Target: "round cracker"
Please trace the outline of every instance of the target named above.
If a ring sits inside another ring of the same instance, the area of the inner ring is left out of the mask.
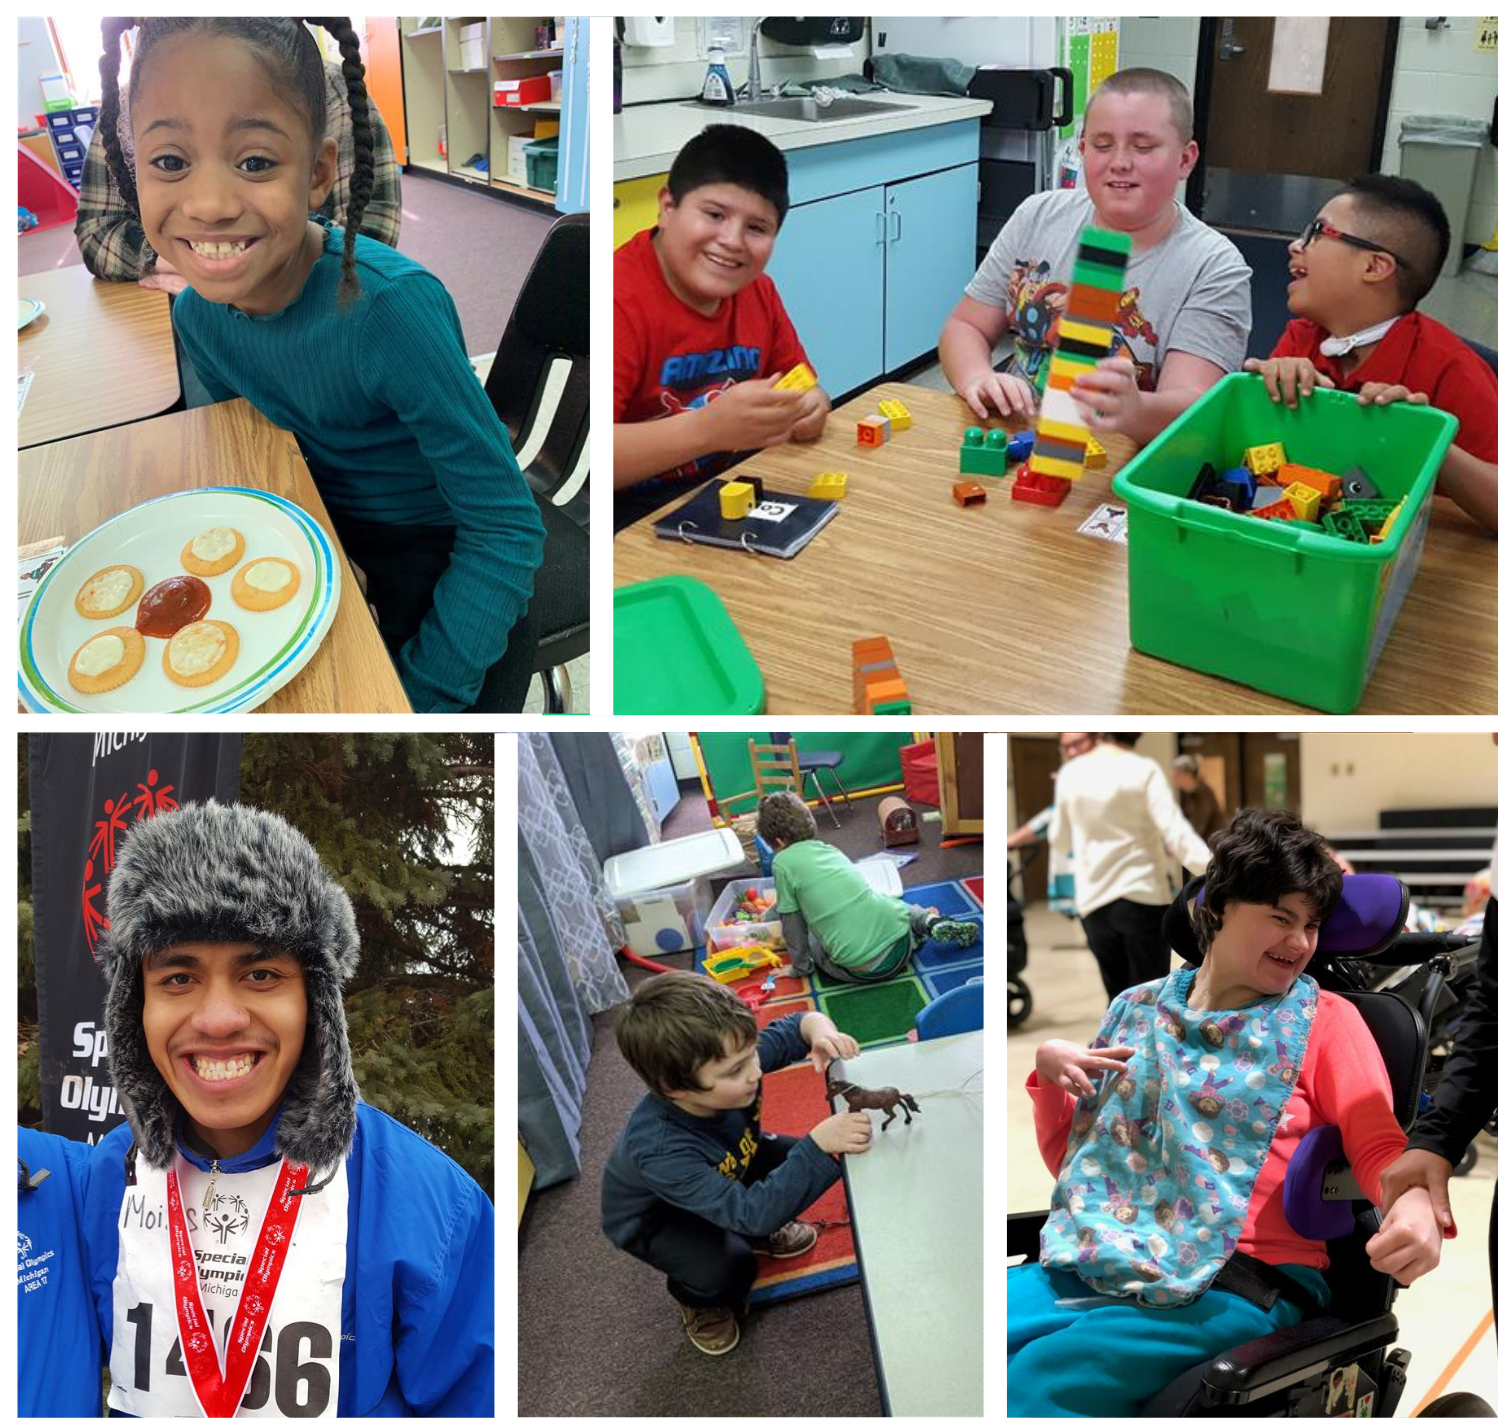
[[[231,668],[238,656],[240,643],[239,636],[231,624],[215,620],[199,620],[186,625],[171,637],[163,651],[162,662],[163,669],[170,680],[182,687],[198,687],[207,685],[219,679]],[[212,626],[220,629],[225,637],[224,651],[213,664],[200,672],[181,674],[174,670],[171,663],[171,651],[185,635],[192,636],[194,630]]]
[[[187,572],[199,577],[212,577],[227,571],[235,565],[244,556],[246,545],[241,532],[229,526],[213,526],[218,527],[228,527],[234,536],[234,545],[230,551],[216,560],[204,560],[193,553],[193,540],[189,540],[181,552],[180,560]]]
[[[134,604],[140,597],[145,585],[143,572],[135,566],[120,564],[108,566],[95,572],[82,585],[75,596],[75,610],[85,618],[97,620],[115,617]],[[84,602],[85,595],[95,582],[116,571],[126,571],[130,576],[130,586],[125,600],[109,608],[89,608]]]
[[[270,611],[286,604],[296,595],[300,585],[300,574],[295,564],[289,560],[273,557],[262,557],[250,561],[237,571],[231,586],[231,594],[235,603],[248,610],[257,612]],[[258,589],[248,583],[246,576],[252,569],[261,564],[280,564],[290,572],[291,578],[282,589],[272,592]]]
[[[113,691],[133,678],[143,665],[146,649],[145,640],[137,630],[129,626],[116,626],[90,636],[75,652],[68,668],[68,679],[73,688],[81,693],[92,695]],[[78,659],[83,650],[96,641],[107,636],[116,636],[124,642],[124,655],[120,663],[102,673],[88,674],[78,670]]]

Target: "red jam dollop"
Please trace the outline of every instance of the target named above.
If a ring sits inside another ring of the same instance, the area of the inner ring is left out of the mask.
[[[144,636],[169,639],[183,627],[204,617],[211,604],[211,592],[204,580],[188,575],[168,577],[152,586],[140,599],[135,622],[136,629]]]

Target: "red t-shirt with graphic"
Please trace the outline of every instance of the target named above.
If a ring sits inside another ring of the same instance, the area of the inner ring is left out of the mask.
[[[1292,319],[1271,353],[1271,357],[1305,357],[1340,390],[1355,391],[1367,383],[1403,384],[1412,392],[1428,396],[1431,406],[1456,416],[1461,425],[1454,442],[1461,449],[1481,460],[1498,463],[1498,375],[1456,334],[1436,320],[1416,312],[1403,315],[1383,337],[1362,365],[1348,375],[1340,375],[1336,360],[1322,355],[1320,345],[1330,332],[1308,319]]]
[[[763,274],[734,296],[724,299],[714,317],[705,317],[682,302],[666,285],[652,242],[655,229],[638,234],[615,252],[614,263],[614,422],[623,424],[659,419],[704,406],[734,384],[788,371],[808,359],[771,279]],[[730,452],[705,454],[648,482],[705,480],[723,468]]]

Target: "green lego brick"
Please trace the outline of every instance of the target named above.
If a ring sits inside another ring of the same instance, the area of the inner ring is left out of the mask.
[[[1089,262],[1079,257],[1073,268],[1072,285],[1088,285],[1110,292],[1122,293],[1125,285],[1126,268],[1111,268]]]
[[[1345,508],[1328,512],[1321,520],[1321,526],[1324,532],[1329,532],[1355,543],[1368,544],[1368,538],[1360,520],[1354,515],[1347,512]]]
[[[979,426],[966,429],[959,456],[959,473],[989,476],[1002,476],[1008,472],[1008,433],[1001,428],[992,429],[984,433]]]
[[[910,702],[906,700],[878,704],[873,710],[873,715],[911,715],[913,710]]]
[[[1126,234],[1088,226],[1084,228],[1080,236],[1080,243],[1104,248],[1127,255],[1132,251],[1132,239]]]
[[[1357,519],[1363,524],[1380,527],[1397,506],[1398,501],[1386,500],[1355,500],[1344,500],[1341,506],[1341,512]]]

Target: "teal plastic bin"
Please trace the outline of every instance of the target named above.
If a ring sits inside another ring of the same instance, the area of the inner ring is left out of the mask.
[[[557,184],[559,136],[553,136],[532,141],[524,146],[527,174],[527,186],[555,193]]]
[[[1239,373],[1219,382],[1116,474],[1112,489],[1128,507],[1128,582],[1131,644],[1139,651],[1328,712],[1354,712],[1416,572],[1427,529],[1437,471],[1459,424],[1453,416],[1422,405],[1362,407],[1353,395],[1321,389],[1292,411],[1270,400],[1258,375]],[[1288,461],[1339,474],[1359,466],[1388,498],[1405,502],[1390,536],[1379,545],[1357,545],[1316,529],[1259,519],[1189,500],[1186,496],[1203,462],[1222,469],[1239,464],[1247,446],[1282,442]]]

